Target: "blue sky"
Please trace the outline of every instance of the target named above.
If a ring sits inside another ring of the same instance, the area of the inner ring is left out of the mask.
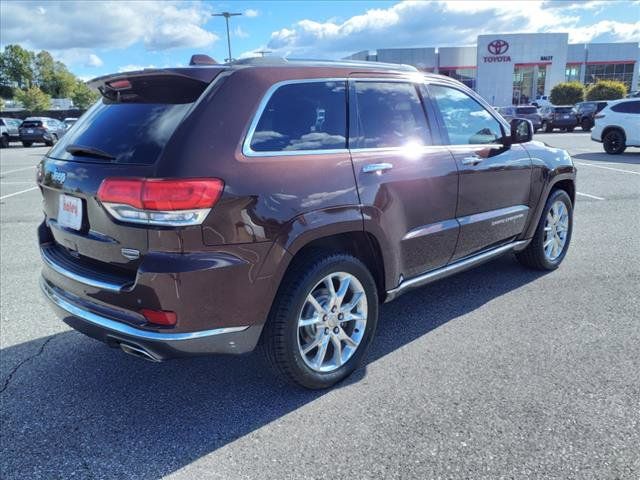
[[[0,46],[17,43],[31,49],[46,49],[68,65],[73,72],[86,79],[107,73],[142,67],[159,67],[185,65],[192,53],[206,53],[221,61],[227,56],[224,19],[211,17],[210,13],[228,10],[245,14],[231,20],[233,57],[250,56],[263,48],[275,55],[311,58],[339,58],[359,50],[389,47],[471,45],[478,34],[526,32],[569,32],[571,42],[640,41],[640,0],[620,1],[433,1],[225,1],[221,2],[156,0],[142,1],[96,1],[86,2],[45,0],[41,1],[0,1]]]

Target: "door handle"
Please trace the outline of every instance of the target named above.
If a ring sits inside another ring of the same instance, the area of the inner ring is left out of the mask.
[[[381,172],[392,169],[393,168],[393,164],[389,163],[378,163],[374,164],[369,164],[362,167],[362,173],[368,173]]]
[[[475,165],[483,161],[484,160],[482,157],[475,155],[471,156],[465,157],[462,160],[462,164],[465,165]]]

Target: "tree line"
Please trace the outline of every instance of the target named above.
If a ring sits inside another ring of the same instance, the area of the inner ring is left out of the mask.
[[[46,110],[50,108],[51,98],[70,98],[78,109],[86,109],[97,100],[99,95],[88,87],[85,83],[70,72],[64,63],[55,60],[49,52],[45,50],[38,52],[28,50],[18,45],[7,45],[0,54],[0,97],[7,98],[12,98],[21,102],[26,110],[33,111]]]

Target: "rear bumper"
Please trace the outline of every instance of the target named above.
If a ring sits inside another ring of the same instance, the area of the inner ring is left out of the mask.
[[[43,293],[52,304],[60,318],[71,327],[93,338],[115,347],[119,346],[130,353],[134,352],[154,361],[160,361],[172,358],[220,353],[227,354],[241,354],[254,350],[262,330],[262,325],[238,327],[225,327],[193,332],[171,333],[144,330],[123,322],[123,318],[118,320],[116,311],[108,312],[104,307],[80,298],[61,290],[42,277],[40,283]]]
[[[47,142],[52,140],[52,138],[51,134],[20,134],[19,136],[19,140],[21,141],[34,142]]]

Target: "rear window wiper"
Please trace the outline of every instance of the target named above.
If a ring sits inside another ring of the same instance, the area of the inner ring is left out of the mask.
[[[65,147],[65,150],[69,153],[76,155],[85,156],[104,159],[109,160],[114,160],[117,158],[112,155],[102,150],[93,147],[75,144],[70,144]]]

